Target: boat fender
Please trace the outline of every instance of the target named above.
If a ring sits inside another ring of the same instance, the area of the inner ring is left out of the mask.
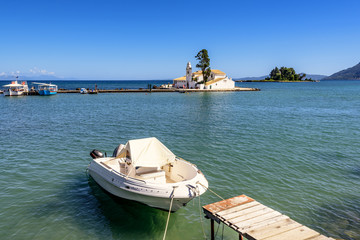
[[[91,151],[90,154],[90,155],[93,159],[100,158],[104,157],[104,154],[98,150],[95,149]]]
[[[188,187],[189,191],[191,191],[193,195],[193,196],[197,196],[197,188],[192,185],[188,184],[186,186]]]
[[[122,144],[121,144],[117,146],[114,151],[112,157],[115,157],[116,158],[124,148],[126,146]]]

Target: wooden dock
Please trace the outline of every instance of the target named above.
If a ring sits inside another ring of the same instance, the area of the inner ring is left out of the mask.
[[[202,207],[206,217],[211,219],[211,240],[215,239],[214,234],[214,221],[223,223],[239,233],[239,239],[243,239],[244,237],[250,240],[321,240],[335,240],[325,236],[291,219],[287,216],[268,207],[245,195],[242,195],[235,197],[207,205]]]

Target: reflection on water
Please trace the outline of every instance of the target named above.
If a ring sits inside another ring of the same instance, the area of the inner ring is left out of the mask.
[[[130,200],[120,198],[113,196],[105,191],[89,176],[89,185],[91,189],[91,194],[96,197],[100,205],[99,209],[108,222],[113,236],[117,238],[123,237],[130,239],[134,237],[139,238],[141,237],[146,238],[152,236],[160,238],[164,231],[167,213]],[[177,219],[173,213],[172,219]]]

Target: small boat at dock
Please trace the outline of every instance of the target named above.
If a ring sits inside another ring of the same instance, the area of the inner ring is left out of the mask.
[[[202,172],[193,164],[183,159],[176,156],[164,145],[157,138],[146,138],[144,139],[129,140],[125,145],[121,144],[115,149],[112,157],[105,157],[102,153],[97,150],[93,150],[90,154],[93,159],[88,167],[88,171],[91,177],[104,189],[111,194],[126,199],[133,200],[158,209],[167,210],[174,212],[186,205],[189,201],[205,192],[208,187],[208,182]]]
[[[26,81],[22,81],[21,83],[18,83],[18,77],[16,77],[16,81],[12,81],[11,84],[3,85],[5,88],[3,92],[4,96],[18,96],[25,95],[29,90],[28,85]]]
[[[89,92],[85,89],[87,88],[81,88],[80,90],[80,94],[86,94]]]
[[[34,82],[32,83],[38,85],[38,87],[37,91],[39,94],[44,96],[53,95],[57,94],[58,88],[58,86],[54,84],[48,83],[40,83]]]

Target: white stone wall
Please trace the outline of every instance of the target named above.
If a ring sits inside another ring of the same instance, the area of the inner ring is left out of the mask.
[[[191,89],[195,89],[196,87],[196,82],[195,81],[191,81],[189,84],[189,88]]]
[[[184,85],[186,88],[187,84],[186,80],[183,81],[174,81],[175,84],[174,85],[175,88],[183,88]]]
[[[203,84],[199,84],[196,86],[200,89],[206,89],[204,87],[206,86]]]
[[[197,82],[199,82],[203,81],[203,76],[201,75],[197,75],[196,79],[197,77]]]
[[[226,79],[219,81],[209,85],[205,86],[205,89],[213,89],[211,90],[220,89],[230,89],[235,88],[235,83],[232,79],[226,78]]]

